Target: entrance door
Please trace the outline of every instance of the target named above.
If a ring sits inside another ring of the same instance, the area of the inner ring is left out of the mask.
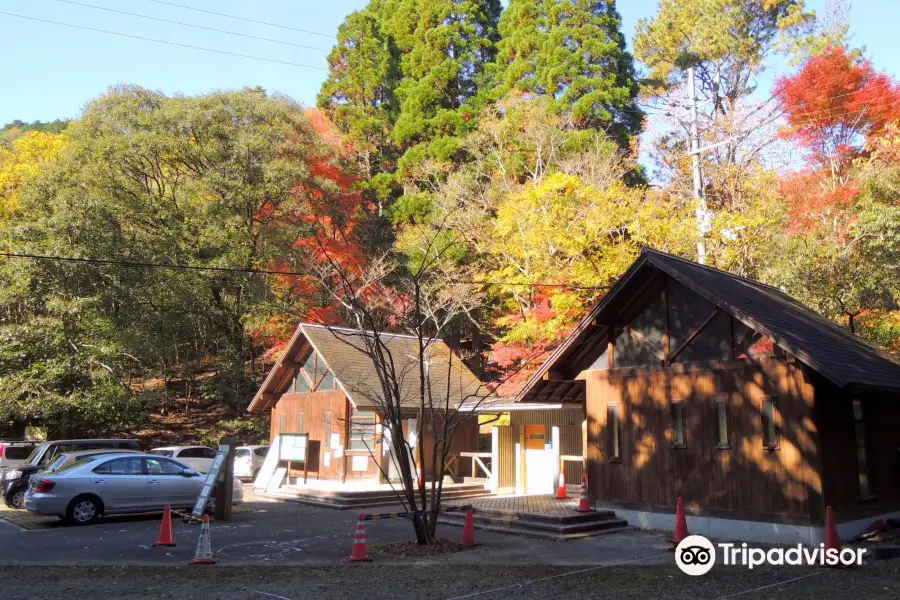
[[[553,451],[545,449],[548,442],[546,425],[539,424],[537,425],[525,425],[525,490],[527,494],[548,494],[553,492]]]

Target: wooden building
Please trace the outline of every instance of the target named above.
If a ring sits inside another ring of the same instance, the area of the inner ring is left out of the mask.
[[[900,363],[775,288],[656,251],[646,250],[529,381],[517,400],[523,404],[581,403],[586,414],[586,463],[591,498],[596,507],[613,508],[633,525],[672,530],[676,497],[684,498],[690,531],[718,538],[816,543],[823,539],[825,507],[832,506],[842,537],[854,536],[878,518],[900,515]]]
[[[280,433],[309,433],[311,455],[309,477],[344,481],[377,481],[400,478],[397,463],[391,457],[390,444],[385,442],[386,431],[382,426],[384,401],[379,402],[380,381],[371,358],[364,352],[365,338],[369,332],[301,323],[287,346],[249,405],[249,412],[271,414],[270,440],[275,440]],[[401,393],[408,397],[409,409],[401,415],[404,435],[412,446],[422,442],[427,457],[435,441],[431,434],[432,414],[425,415],[423,427],[418,427],[418,405],[416,401],[420,383],[418,364],[418,339],[394,334],[380,334],[396,366]],[[428,377],[438,404],[444,400],[454,407],[473,400],[483,393],[483,385],[443,341],[434,340],[429,350]],[[461,419],[454,436],[451,450],[455,453],[477,450],[478,436],[477,417]],[[425,474],[430,474],[431,464],[426,463]],[[416,435],[421,428],[421,441]]]

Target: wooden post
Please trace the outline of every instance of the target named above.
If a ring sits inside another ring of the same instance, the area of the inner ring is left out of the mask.
[[[516,446],[516,493],[521,494],[525,494],[525,462],[524,458],[525,438],[525,429],[523,425],[518,425],[518,434],[519,440]]]
[[[554,425],[555,426],[551,426],[551,436],[552,452],[554,459],[553,482],[551,489],[555,491],[560,477],[562,467],[561,462],[560,439],[560,431],[559,427]]]
[[[235,440],[233,436],[227,436],[219,444],[228,446],[228,452],[225,461],[219,474],[215,492],[215,512],[214,516],[217,521],[230,521],[232,516],[233,486],[233,467],[235,452]]]
[[[490,490],[492,494],[497,494],[499,489],[500,453],[500,432],[499,427],[495,426],[491,428],[492,434],[491,478],[490,483]]]

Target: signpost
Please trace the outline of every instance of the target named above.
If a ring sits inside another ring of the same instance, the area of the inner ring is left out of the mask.
[[[215,485],[223,466],[228,462],[229,467],[232,461],[228,461],[229,453],[233,454],[233,441],[231,445],[224,444],[219,446],[217,454],[207,475],[204,485],[192,510],[191,517],[198,520],[202,519]],[[219,488],[227,487],[229,496],[231,496],[231,485],[219,486]],[[217,498],[216,512],[219,513],[218,498]],[[232,469],[226,469],[227,472]]]
[[[289,483],[292,462],[302,462],[304,467],[304,483],[307,482],[309,466],[309,435],[305,433],[296,434],[288,433],[281,433],[280,437],[279,460],[288,462],[287,478]]]

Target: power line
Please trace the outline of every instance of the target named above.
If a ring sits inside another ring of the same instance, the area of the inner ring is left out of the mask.
[[[90,31],[123,37],[169,45],[208,52],[286,65],[324,71],[328,71],[328,68],[314,66],[268,58],[196,46],[163,40],[83,26],[22,15],[0,11],[0,15],[4,15],[29,20]]]
[[[104,11],[146,19],[161,22],[183,26],[252,39],[324,52],[328,52],[328,49],[310,46],[279,40],[230,31],[177,21],[166,19],[135,13],[68,0],[55,0],[58,2]]]
[[[337,37],[333,35],[283,25],[222,13],[217,12],[160,0],[147,0],[147,1],[179,8],[218,16],[238,20],[274,27],[289,30],[300,32],[308,34],[331,38]]]
[[[24,253],[0,252],[0,257],[15,259],[26,259],[57,262],[80,263],[84,264],[121,266],[131,268],[153,268],[174,270],[218,272],[249,274],[304,276],[310,274],[295,271],[226,267],[201,266],[169,263],[164,263],[70,257]],[[481,285],[517,286],[561,288],[589,290],[607,289],[612,286],[580,286],[571,284],[504,282],[460,280],[451,280],[451,283]]]

